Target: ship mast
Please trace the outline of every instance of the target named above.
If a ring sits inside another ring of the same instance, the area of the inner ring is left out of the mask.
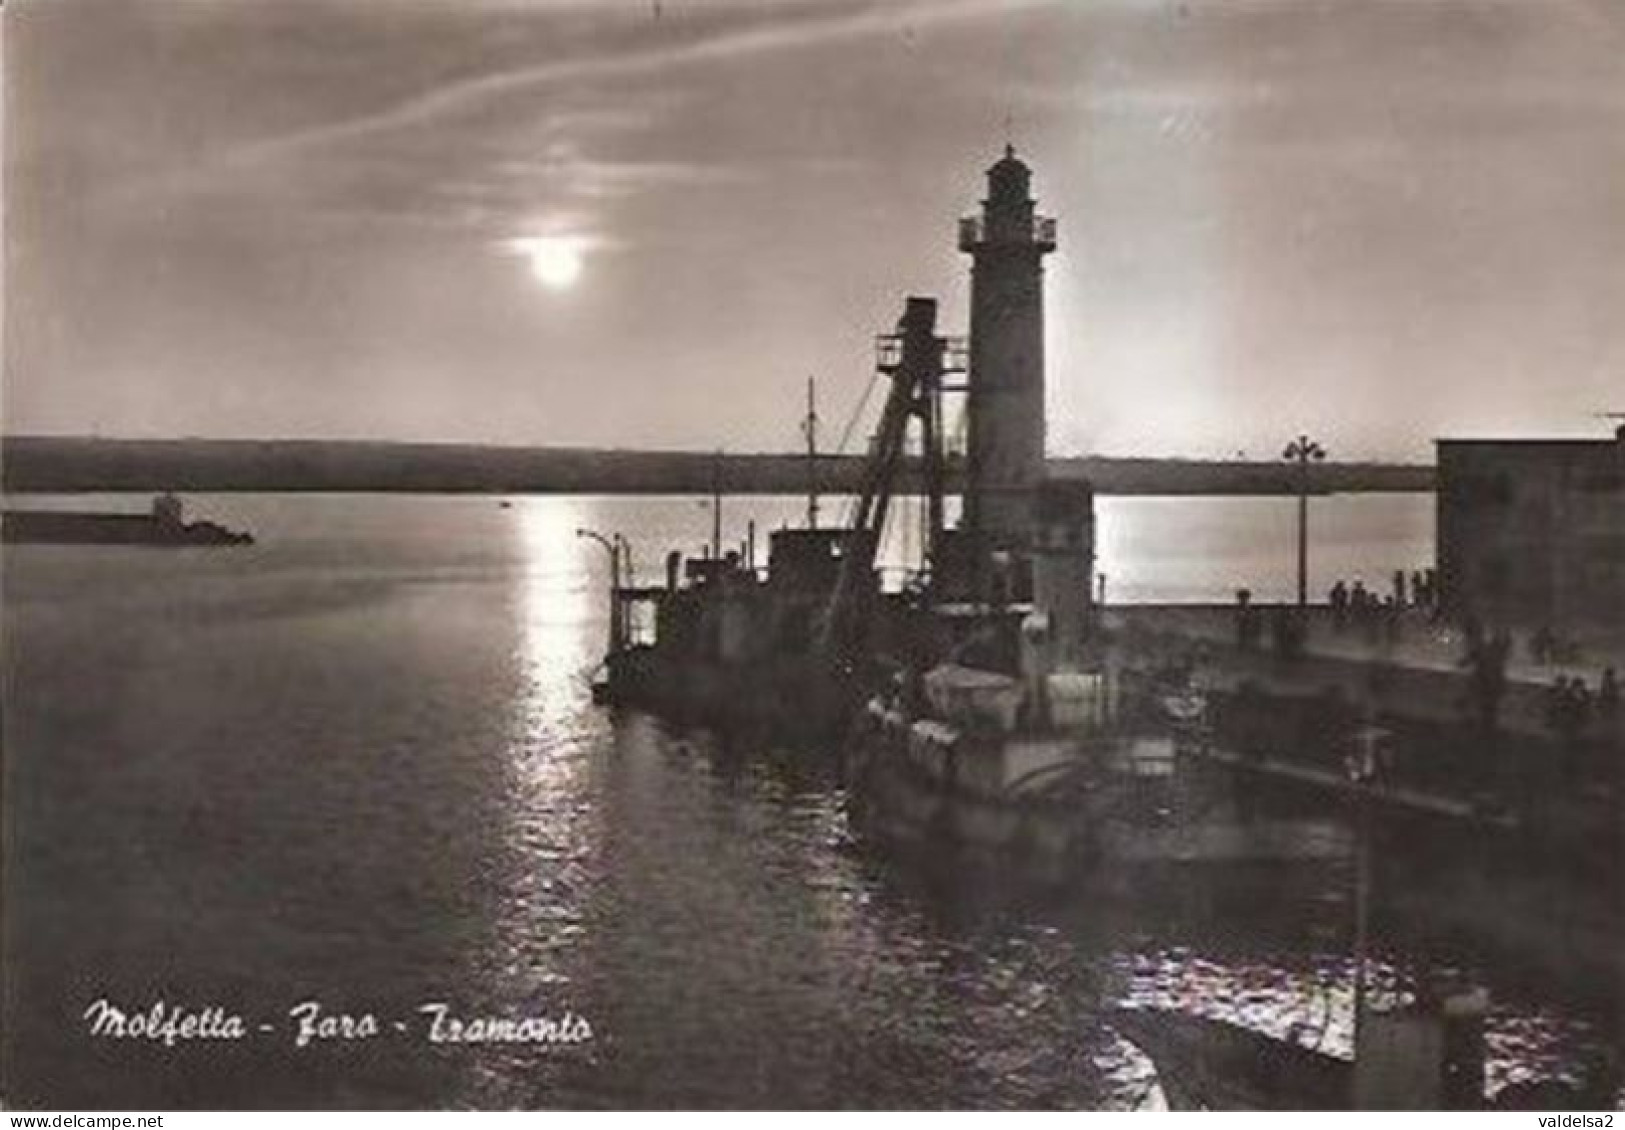
[[[807,504],[807,528],[818,529],[819,499],[817,468],[817,434],[818,416],[816,410],[816,379],[810,376],[807,381],[807,411],[802,427],[806,441],[808,499]]]
[[[720,561],[721,555],[722,475],[722,451],[718,448],[713,457],[711,472],[712,497],[711,501],[712,517],[711,556],[714,561]]]

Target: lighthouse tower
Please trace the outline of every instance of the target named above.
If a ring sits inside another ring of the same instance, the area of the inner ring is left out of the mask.
[[[1031,172],[1008,145],[1002,158],[987,171],[988,191],[981,214],[960,221],[959,249],[972,257],[968,423],[968,472],[964,526],[986,551],[1011,551],[1024,555],[1031,543],[1036,489],[1044,477],[1045,403],[1042,259],[1055,248],[1055,220],[1037,215],[1030,191]]]

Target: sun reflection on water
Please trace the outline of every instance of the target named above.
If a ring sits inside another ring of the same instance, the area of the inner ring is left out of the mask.
[[[589,582],[595,572],[590,554],[600,553],[596,545],[576,535],[582,519],[578,503],[570,498],[549,497],[520,499],[513,511],[519,555],[519,592],[520,636],[529,688],[533,691],[556,691],[560,678],[587,659],[587,629],[601,610],[594,608]]]
[[[604,724],[592,709],[587,679],[599,656],[596,630],[602,611],[594,606],[594,545],[575,536],[580,517],[578,501],[566,498],[531,498],[515,501],[511,512],[514,558],[511,598],[515,622],[514,689],[509,740],[503,759],[510,793],[505,802],[507,833],[496,947],[488,962],[491,995],[503,1007],[554,1010],[569,1002],[579,962],[576,952],[586,937],[596,828],[590,792],[590,757],[600,744],[598,731]]]

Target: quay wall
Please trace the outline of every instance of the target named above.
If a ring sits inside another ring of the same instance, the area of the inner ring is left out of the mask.
[[[1352,729],[1370,720],[1391,733],[1392,757],[1382,772],[1384,783],[1507,823],[1499,830],[1386,811],[1383,832],[1390,842],[1379,880],[1394,922],[1434,923],[1500,949],[1590,992],[1616,993],[1625,1002],[1625,948],[1618,944],[1625,906],[1625,732],[1595,716],[1577,736],[1555,732],[1550,714],[1551,684],[1559,670],[1514,660],[1493,734],[1472,717],[1469,674],[1448,661],[1459,641],[1436,639],[1437,626],[1409,624],[1428,639],[1399,639],[1393,646],[1326,638],[1327,609],[1316,609],[1322,632],[1309,631],[1306,654],[1281,655],[1265,632],[1253,650],[1237,646],[1234,608],[1141,607],[1111,609],[1107,626],[1144,660],[1183,663],[1195,656],[1197,678],[1209,688],[1214,743],[1243,758],[1284,762],[1342,777]],[[1589,663],[1560,669],[1597,687],[1596,666],[1613,660],[1608,653],[1592,653]]]
[[[1608,805],[1617,823],[1625,788],[1625,730],[1618,715],[1608,720],[1594,709],[1577,732],[1562,732],[1553,724],[1552,683],[1558,675],[1585,678],[1595,692],[1596,671],[1580,665],[1548,669],[1520,659],[1510,662],[1493,728],[1485,728],[1475,713],[1473,681],[1461,660],[1464,643],[1418,614],[1405,624],[1397,640],[1371,639],[1352,626],[1335,633],[1327,609],[1311,609],[1303,651],[1283,655],[1265,629],[1251,648],[1240,645],[1236,608],[1209,606],[1133,606],[1108,610],[1106,628],[1128,645],[1128,653],[1169,662],[1191,661],[1214,699],[1221,737],[1293,759],[1323,761],[1328,768],[1339,768],[1350,731],[1368,721],[1395,733],[1395,774],[1410,783],[1464,797],[1493,794],[1523,803],[1552,802],[1562,809]],[[1591,658],[1591,669],[1610,661],[1604,653]],[[1267,620],[1270,609],[1255,609]]]

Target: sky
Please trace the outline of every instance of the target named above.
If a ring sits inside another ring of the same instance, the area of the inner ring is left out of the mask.
[[[1598,412],[1625,409],[1625,12],[1618,0],[82,0],[13,0],[4,10],[6,305],[1,423],[6,432],[148,437],[342,438],[742,450],[794,449],[807,376],[817,376],[827,433],[838,432],[871,379],[873,336],[893,326],[907,294],[938,295],[946,331],[967,329],[968,264],[955,250],[955,219],[978,208],[985,170],[1008,140],[1032,166],[1041,210],[1059,219],[1059,249],[1046,263],[1050,453],[1274,458],[1290,436],[1307,431],[1339,458],[1427,459],[1435,436],[1608,434]]]

